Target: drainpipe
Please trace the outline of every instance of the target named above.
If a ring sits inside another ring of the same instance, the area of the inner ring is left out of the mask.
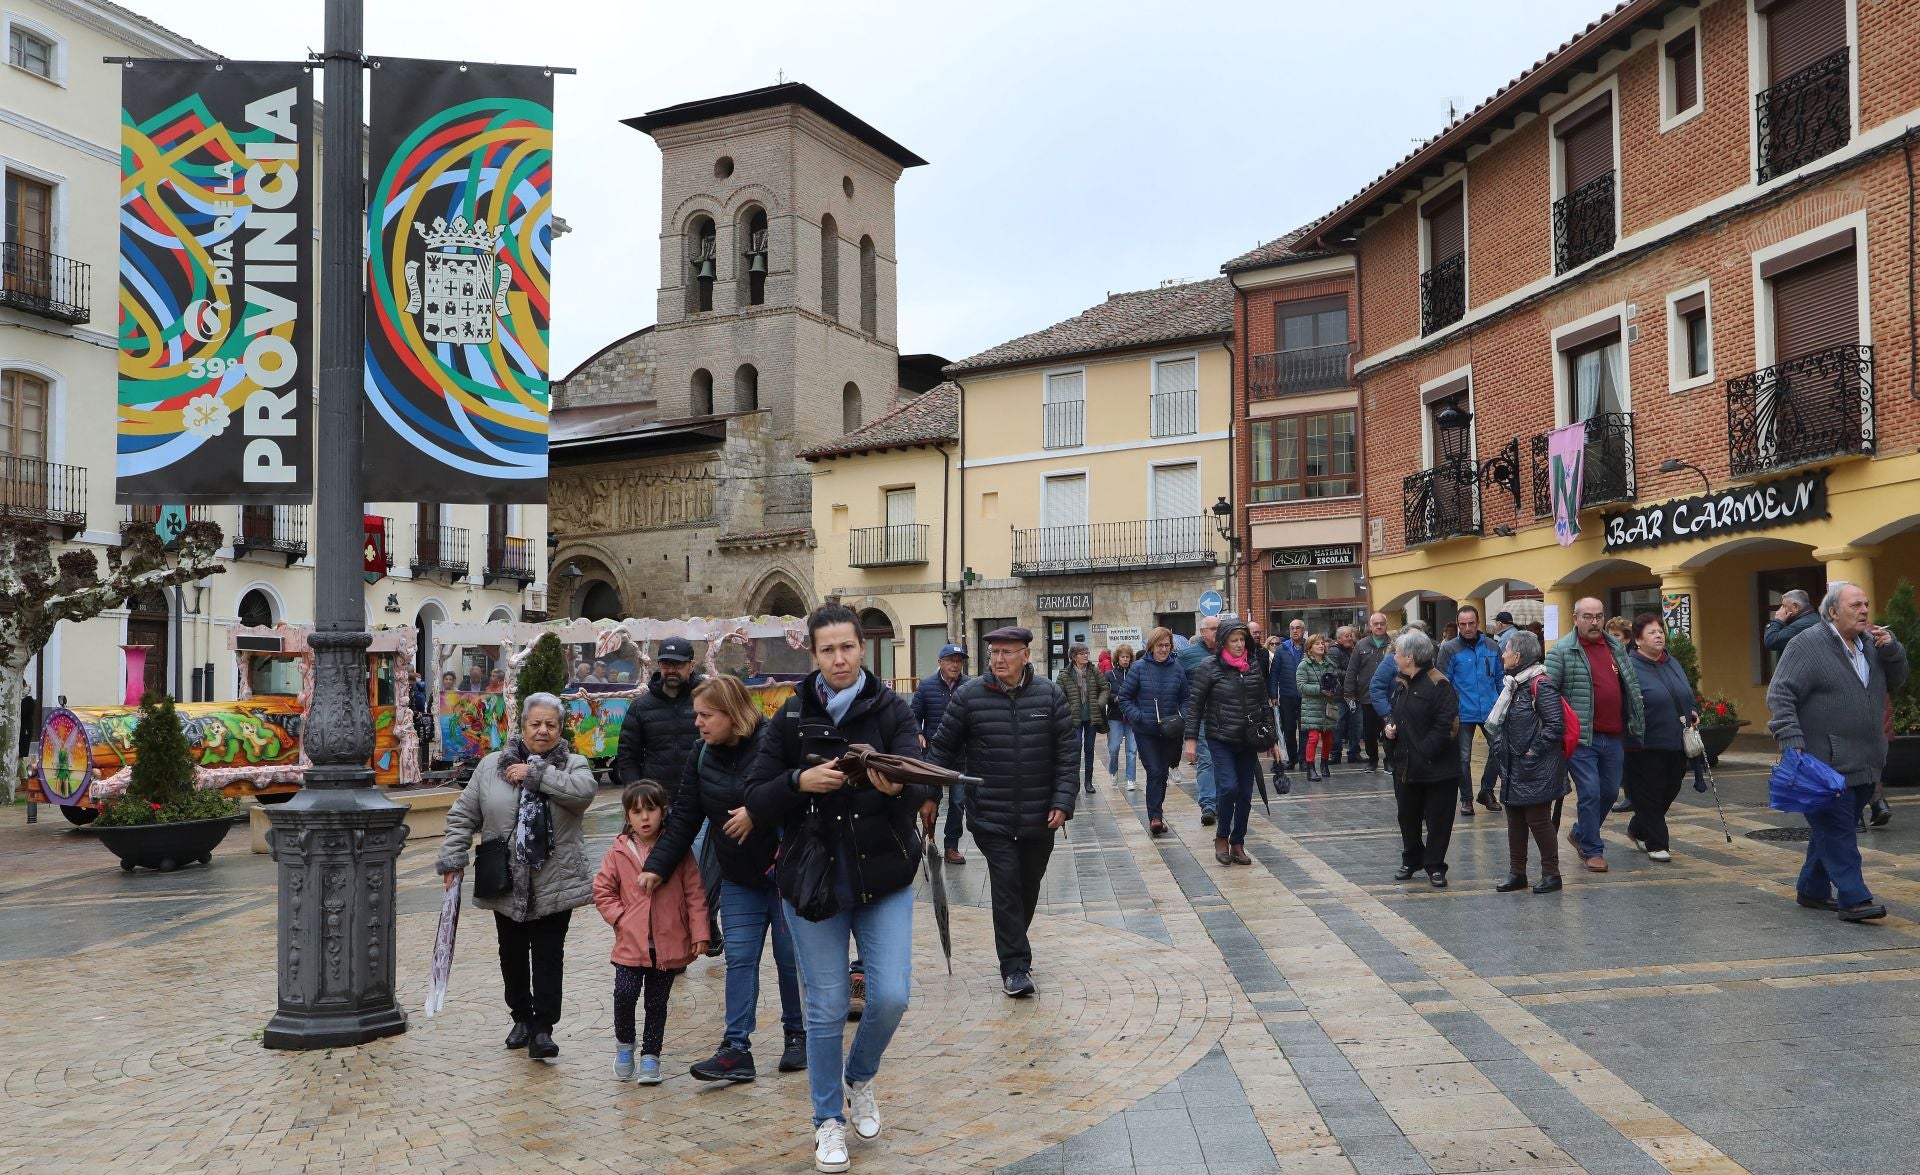
[[[1228,478],[1228,500],[1234,507],[1233,534],[1241,539],[1240,550],[1248,550],[1247,543],[1250,535],[1241,535],[1241,515],[1244,503],[1235,503],[1238,488],[1234,478],[1238,431],[1237,427],[1238,417],[1237,388],[1239,384],[1236,368],[1237,358],[1231,335],[1223,345],[1229,357],[1229,377]],[[1228,561],[1228,589],[1227,610],[1240,615],[1235,609],[1235,596],[1239,594],[1239,577],[1244,568],[1244,560],[1240,566],[1235,567],[1235,545],[1229,540]],[[1244,311],[1244,294],[1236,289],[1237,310]],[[1240,616],[1243,622],[1249,619],[1244,616]]]
[[[958,390],[957,405],[956,443],[959,461],[959,494],[961,505],[958,530],[959,560],[962,566],[963,581],[955,595],[954,615],[957,629],[955,643],[967,648],[967,605],[965,576],[967,566],[966,549],[965,476],[965,387],[958,379],[954,383]],[[945,537],[943,533],[943,591],[948,583],[944,564]]]

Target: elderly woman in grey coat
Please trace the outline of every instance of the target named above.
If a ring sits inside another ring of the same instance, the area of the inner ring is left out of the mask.
[[[1508,834],[1509,874],[1495,889],[1505,894],[1528,887],[1527,866],[1529,833],[1540,851],[1542,879],[1531,891],[1541,895],[1562,889],[1552,809],[1568,789],[1564,744],[1566,726],[1562,697],[1543,667],[1541,640],[1528,630],[1514,629],[1509,633],[1501,656],[1507,673],[1504,687],[1487,718],[1486,729],[1494,734]]]
[[[543,1059],[559,1055],[551,1032],[560,1015],[565,940],[572,910],[591,901],[592,871],[586,862],[581,819],[594,797],[596,784],[587,761],[561,742],[562,702],[550,693],[534,693],[524,700],[519,733],[501,750],[485,757],[449,814],[437,865],[448,889],[460,882],[476,832],[481,836],[483,860],[475,881],[475,905],[494,911],[506,1000],[514,1022],[505,1044],[510,1049],[528,1048],[530,1058]],[[485,859],[505,852],[505,886],[496,893],[481,892],[490,881]]]

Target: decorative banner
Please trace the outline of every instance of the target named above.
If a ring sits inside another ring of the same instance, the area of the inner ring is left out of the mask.
[[[80,802],[92,780],[92,747],[81,718],[63,708],[50,711],[44,720],[40,735],[40,759],[35,769],[41,786],[53,803],[69,807]]]
[[[1568,546],[1575,542],[1581,534],[1579,515],[1583,489],[1587,434],[1585,421],[1554,430],[1549,435],[1549,466],[1552,507],[1556,537],[1559,545]]]
[[[375,583],[389,573],[390,563],[389,543],[384,515],[363,515],[363,575],[368,584]]]
[[[369,500],[513,503],[546,501],[553,84],[549,71],[532,68],[384,58],[373,75],[370,141],[370,264],[365,379],[365,493]]]
[[[1662,602],[1663,618],[1663,625],[1670,632],[1677,632],[1692,638],[1692,607],[1691,594],[1682,592],[1663,592]]]
[[[124,69],[121,139],[117,502],[137,504],[296,504],[311,500],[312,290],[311,156],[313,127],[309,73],[299,64],[281,63],[140,60]]]

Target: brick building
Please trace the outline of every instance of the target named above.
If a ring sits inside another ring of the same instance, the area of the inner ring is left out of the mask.
[[[1568,627],[1574,599],[1594,594],[1616,615],[1662,609],[1699,644],[1706,688],[1728,692],[1759,720],[1770,666],[1758,638],[1782,591],[1842,579],[1863,584],[1877,604],[1920,565],[1920,403],[1914,391],[1912,132],[1920,104],[1920,5],[1853,0],[1634,0],[1619,6],[1390,170],[1315,227],[1313,244],[1353,250],[1360,269],[1355,375],[1361,391],[1371,598],[1448,621],[1455,601],[1487,605],[1537,591],[1549,636]],[[1556,542],[1548,455],[1555,429],[1582,425],[1564,442],[1585,461],[1572,543]]]

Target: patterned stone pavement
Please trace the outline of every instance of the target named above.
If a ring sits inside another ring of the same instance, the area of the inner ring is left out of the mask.
[[[1800,849],[1745,835],[1795,821],[1765,809],[1759,764],[1727,765],[1721,776],[1731,844],[1708,797],[1683,793],[1672,864],[1651,863],[1613,835],[1608,876],[1573,876],[1560,896],[1492,893],[1505,867],[1504,818],[1484,814],[1456,826],[1451,889],[1391,883],[1398,847],[1387,778],[1351,768],[1254,811],[1251,869],[1217,867],[1187,781],[1167,802],[1175,836],[1154,842],[1144,828],[1144,796],[1101,783],[1056,850],[1035,929],[1039,999],[1015,1003],[998,995],[982,864],[950,868],[955,962],[949,977],[929,916],[918,922],[912,1005],[878,1080],[887,1131],[854,1149],[856,1171],[1159,1172],[1886,1172],[1916,1169],[1920,1114],[1904,1094],[1920,1070],[1920,1028],[1909,1014],[1920,966],[1920,806],[1895,793],[1896,823],[1865,837],[1870,882],[1897,915],[1878,927],[1849,926],[1791,903]],[[610,1079],[609,932],[588,909],[574,923],[560,1061],[543,1065],[506,1052],[487,917],[467,918],[447,1009],[431,1022],[419,1014],[438,898],[428,845],[402,856],[399,943],[409,1033],[359,1049],[284,1055],[257,1044],[273,998],[273,868],[232,836],[210,869],[124,876],[89,836],[58,821],[27,827],[17,807],[0,813],[0,973],[9,996],[0,1024],[0,1171],[243,1171],[485,1168],[644,1171],[803,1171],[810,1168],[804,1077],[770,1073],[748,1087],[703,1087],[684,1072],[714,1044],[722,1006],[720,962],[698,962],[675,988],[662,1086],[646,1090]],[[609,843],[618,815],[609,791],[589,819],[595,852]],[[778,1024],[769,967],[760,1023]]]

